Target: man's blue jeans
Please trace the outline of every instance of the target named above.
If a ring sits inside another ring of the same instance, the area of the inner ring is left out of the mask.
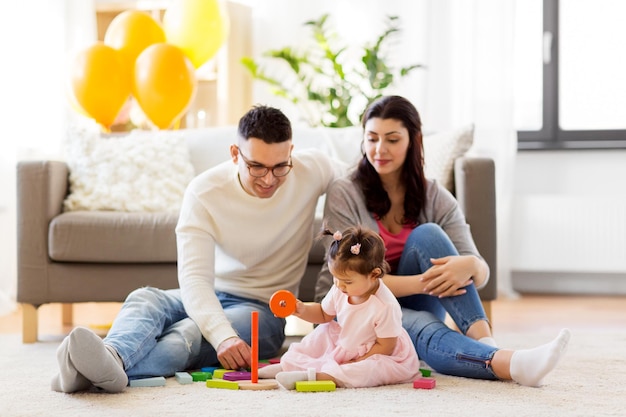
[[[127,298],[108,335],[103,341],[107,344],[113,346],[123,360],[127,375],[132,379],[155,376],[172,376],[178,371],[218,365],[216,350],[203,337],[198,327],[187,315],[182,303],[180,290],[163,290],[147,287],[133,291]],[[285,339],[284,330],[285,320],[274,316],[268,305],[258,301],[218,292],[216,293],[229,320],[240,337],[250,345],[251,339],[251,312],[255,310],[259,312],[259,354],[261,358],[270,358],[277,355]]]

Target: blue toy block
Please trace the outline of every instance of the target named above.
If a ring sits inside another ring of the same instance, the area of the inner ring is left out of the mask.
[[[185,372],[176,372],[175,375],[176,380],[181,384],[189,384],[193,382],[193,378],[192,377],[189,373]]]
[[[166,381],[164,377],[160,376],[161,377],[153,377],[149,378],[139,379],[130,380],[129,385],[132,387],[151,387],[164,386],[166,385]]]

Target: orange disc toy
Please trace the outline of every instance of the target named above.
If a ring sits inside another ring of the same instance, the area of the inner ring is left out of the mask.
[[[284,318],[294,313],[296,309],[296,298],[290,291],[284,290],[279,290],[274,293],[270,298],[269,305],[271,310],[277,317]]]

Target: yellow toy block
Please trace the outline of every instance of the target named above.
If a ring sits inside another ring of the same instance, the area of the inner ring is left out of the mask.
[[[209,388],[218,388],[225,389],[238,390],[239,386],[237,382],[235,381],[229,381],[221,379],[211,379],[206,381],[206,386]]]
[[[295,383],[296,391],[303,392],[312,392],[331,391],[335,391],[336,387],[335,383],[331,381],[299,381]]]
[[[215,379],[223,379],[224,374],[228,372],[236,372],[233,370],[219,369],[215,369],[212,374],[212,377]]]

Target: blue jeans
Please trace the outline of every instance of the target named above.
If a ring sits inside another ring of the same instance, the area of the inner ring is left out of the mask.
[[[197,325],[190,319],[185,311],[181,298],[180,290],[163,290],[147,287],[138,289],[129,294],[104,342],[114,347],[124,362],[125,371],[130,379],[157,376],[171,376],[180,371],[218,365],[216,350],[203,337]],[[240,337],[249,344],[251,343],[251,311],[259,311],[259,357],[264,358],[271,358],[277,355],[285,339],[284,330],[285,320],[274,316],[267,304],[258,301],[217,292],[218,297],[227,317]]]
[[[403,312],[403,326],[409,334],[414,344],[419,357],[439,373],[481,379],[497,379],[490,367],[490,362],[497,349],[474,340],[464,335],[470,326],[477,321],[487,319],[478,294],[474,284],[470,284],[463,295],[441,298],[421,294],[398,298]],[[458,255],[456,248],[441,227],[433,223],[418,225],[409,235],[398,266],[397,275],[410,275],[421,274],[432,266],[430,259]],[[444,323],[446,312],[450,314],[462,334],[451,329]]]

